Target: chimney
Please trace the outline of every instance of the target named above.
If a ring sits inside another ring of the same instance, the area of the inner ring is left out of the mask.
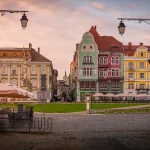
[[[29,42],[29,50],[31,50],[32,46],[31,42],[30,44]]]
[[[76,44],[76,51],[78,49],[79,45],[80,44]]]
[[[40,47],[38,47],[38,52],[40,55]]]
[[[94,27],[96,31],[96,24]]]
[[[143,46],[143,43],[140,43],[140,46]]]
[[[132,42],[128,42],[128,46],[130,50],[132,46]]]

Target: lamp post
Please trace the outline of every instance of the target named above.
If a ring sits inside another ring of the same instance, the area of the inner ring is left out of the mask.
[[[21,19],[20,18],[22,28],[25,29],[27,25],[28,20],[26,14],[25,13],[30,11],[23,11],[9,10],[0,10],[1,16],[5,15],[5,13],[24,13]]]
[[[138,21],[139,23],[144,22],[150,25],[150,23],[147,21],[150,21],[150,19],[136,18],[118,18],[116,19],[121,20],[119,25],[118,28],[119,34],[122,36],[124,34],[126,26],[125,25],[123,22],[124,20],[131,21],[129,20],[134,21]]]

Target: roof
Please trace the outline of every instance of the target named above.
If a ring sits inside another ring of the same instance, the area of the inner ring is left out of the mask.
[[[24,52],[22,51],[25,51],[27,55],[28,55],[32,62],[51,62],[51,61],[36,51],[35,49],[31,48],[31,50],[28,48],[20,48],[4,47],[0,47],[0,57],[9,58],[23,58]]]
[[[141,45],[127,45],[123,45],[124,51],[125,56],[133,56],[137,48],[139,48]],[[142,45],[143,46],[148,48],[148,51],[150,51],[150,46],[148,46]]]
[[[90,34],[91,32],[97,45],[99,50],[102,51],[106,52],[115,51],[123,51],[122,47],[122,43],[120,42],[112,36],[100,36],[98,32],[96,31],[95,27],[92,26],[90,30],[89,29]]]
[[[51,62],[51,61],[39,53],[34,49],[32,48],[30,52],[31,54],[31,61],[38,62]]]
[[[0,57],[3,58],[23,58],[24,54],[24,50],[25,52],[28,56],[30,59],[31,57],[31,56],[29,48],[11,48],[7,47],[9,48],[0,48]]]

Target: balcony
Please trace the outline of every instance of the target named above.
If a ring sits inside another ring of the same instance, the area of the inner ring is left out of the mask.
[[[136,79],[132,78],[128,78],[128,81],[134,81]]]
[[[134,72],[135,68],[136,67],[129,67],[128,70],[133,70]]]
[[[106,63],[108,64],[100,64],[97,66],[102,67],[106,67],[106,68],[110,66],[110,63]]]
[[[125,77],[121,76],[100,76],[97,78],[105,80],[105,79],[109,80],[107,79],[123,79]]]
[[[84,62],[81,64],[86,65],[94,65],[94,63],[92,62]]]

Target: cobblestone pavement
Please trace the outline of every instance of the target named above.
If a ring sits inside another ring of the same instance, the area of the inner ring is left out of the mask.
[[[0,134],[0,150],[60,150],[58,149],[65,150],[95,150],[132,150],[130,149],[137,150],[150,150],[150,114],[113,114],[99,115],[73,114],[47,114],[46,117],[51,117],[53,120],[53,133],[45,134],[24,134],[18,133],[4,134]],[[37,115],[37,117],[41,117],[43,115]]]

